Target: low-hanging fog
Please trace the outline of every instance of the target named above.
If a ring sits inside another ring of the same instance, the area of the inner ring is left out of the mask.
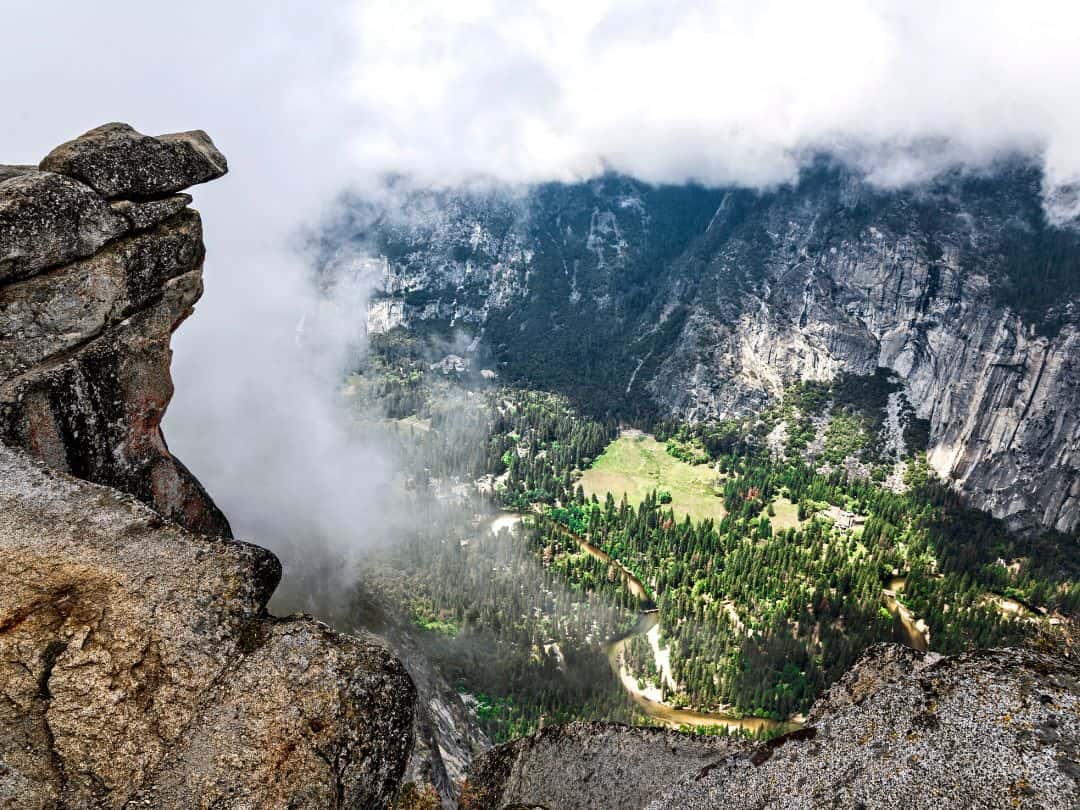
[[[0,161],[35,162],[53,146],[107,120],[125,120],[147,134],[203,127],[230,159],[230,175],[193,191],[207,230],[206,295],[173,340],[176,393],[164,427],[170,445],[204,483],[229,516],[237,533],[278,550],[293,567],[391,538],[408,526],[391,454],[350,431],[338,391],[351,355],[363,350],[365,280],[351,277],[352,256],[338,257],[344,272],[328,297],[317,289],[304,235],[319,229],[344,191],[373,194],[386,174],[440,187],[479,178],[512,184],[585,178],[610,169],[654,181],[765,186],[793,180],[805,155],[829,149],[884,184],[912,183],[954,166],[984,167],[1006,152],[1023,151],[1044,161],[1048,214],[1060,222],[1080,214],[1080,47],[1080,6],[1070,2],[843,2],[831,3],[578,0],[529,4],[488,0],[452,3],[363,0],[336,3],[236,2],[70,4],[45,0],[5,9],[7,31],[0,68],[7,123],[0,135]]]

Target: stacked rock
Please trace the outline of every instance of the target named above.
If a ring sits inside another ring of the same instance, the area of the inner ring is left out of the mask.
[[[199,214],[187,208],[193,198],[178,191],[225,175],[228,162],[202,130],[155,137],[142,135],[126,124],[111,123],[92,130],[50,152],[36,169],[28,166],[0,166],[0,441],[23,449],[57,469],[131,493],[167,517],[203,534],[230,536],[229,523],[199,483],[169,451],[159,428],[172,392],[169,343],[171,332],[185,319],[202,292],[203,241]]]
[[[203,243],[200,218],[181,189],[224,175],[227,162],[202,131],[147,138],[124,124],[108,124],[52,151],[38,167],[0,167],[0,807],[11,808],[371,808],[388,806],[397,792],[412,746],[415,689],[402,664],[373,636],[342,636],[307,616],[276,618],[266,608],[281,575],[281,564],[269,550],[229,539],[229,524],[195,478],[169,453],[159,426],[171,393],[169,339],[202,292]]]

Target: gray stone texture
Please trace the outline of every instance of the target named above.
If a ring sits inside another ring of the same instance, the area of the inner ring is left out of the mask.
[[[227,162],[206,133],[200,130],[157,136],[145,136],[124,123],[110,123],[98,127],[57,147],[42,160],[40,166],[42,170],[66,175],[79,180],[107,198],[153,198],[174,193],[190,186],[218,178],[228,172]]]

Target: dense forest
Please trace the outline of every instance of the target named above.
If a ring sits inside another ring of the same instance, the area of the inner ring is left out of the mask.
[[[964,507],[932,474],[919,452],[907,459],[904,492],[895,492],[867,478],[849,476],[833,456],[833,471],[823,473],[797,456],[782,460],[754,446],[755,431],[745,425],[669,426],[668,452],[688,461],[714,465],[723,520],[694,522],[665,507],[662,489],[633,506],[617,494],[587,498],[574,482],[581,469],[596,457],[600,439],[612,436],[615,428],[575,415],[563,399],[534,392],[516,392],[497,421],[504,431],[491,445],[503,454],[490,460],[490,469],[503,474],[502,503],[518,510],[544,503],[533,544],[551,569],[586,588],[628,595],[620,580],[578,549],[576,539],[587,540],[626,566],[657,595],[663,640],[671,646],[673,668],[681,689],[670,702],[702,709],[731,707],[742,713],[779,718],[806,710],[819,692],[847,669],[869,643],[896,639],[896,619],[883,604],[883,591],[894,577],[904,577],[902,603],[930,626],[929,648],[947,653],[1020,641],[1033,628],[1000,609],[1002,597],[1051,611],[1074,612],[1080,601],[1070,538],[1051,535],[1025,540],[1008,533],[999,521]],[[874,418],[851,406],[884,386],[872,378],[855,387],[849,379],[835,386],[792,392],[780,414],[767,415],[756,430],[760,435],[778,415],[810,421],[790,410],[847,403],[845,423],[866,422],[866,430],[848,432],[874,438]],[[778,503],[796,508],[798,525],[776,529],[774,515]],[[848,441],[845,456],[867,447],[869,460],[881,459],[869,441]],[[833,447],[827,430],[822,454],[828,463]],[[797,429],[789,434],[788,449],[799,449]],[[908,422],[914,436],[922,427]]]
[[[532,732],[540,722],[566,722],[584,717],[630,722],[635,718],[633,707],[611,674],[605,651],[606,642],[626,632],[637,617],[608,596],[547,568],[521,535],[521,528],[492,529],[492,520],[474,511],[484,506],[471,499],[458,503],[437,504],[430,514],[432,530],[416,532],[394,547],[371,553],[360,567],[355,591],[366,600],[374,599],[408,631],[445,678],[472,701],[482,728],[496,743]]]
[[[381,593],[420,636],[429,655],[461,690],[477,697],[480,716],[494,739],[505,739],[535,728],[542,715],[551,720],[591,717],[630,720],[634,711],[605,661],[605,645],[628,629],[640,607],[659,608],[661,644],[668,648],[676,689],[660,680],[652,651],[642,638],[626,644],[624,663],[642,685],[657,685],[670,706],[780,719],[806,711],[816,696],[848,669],[869,643],[904,639],[896,604],[924,623],[928,648],[942,652],[1013,643],[1046,628],[1054,615],[1071,615],[1080,604],[1075,538],[1051,534],[1021,539],[986,514],[966,509],[926,465],[926,431],[888,374],[792,387],[781,403],[752,418],[691,425],[658,421],[645,425],[678,463],[701,469],[715,497],[717,518],[696,519],[676,510],[664,481],[635,501],[618,492],[585,494],[581,479],[621,434],[618,422],[586,416],[559,395],[494,385],[471,374],[431,373],[416,341],[391,332],[360,374],[356,389],[384,405],[383,417],[399,440],[418,493],[478,492],[489,503],[527,516],[528,528],[507,538],[477,529],[437,530],[408,542],[365,572],[363,586]],[[649,591],[643,600],[629,592],[619,567],[631,572]],[[903,437],[889,445],[885,412],[892,407]],[[612,558],[610,563],[584,551],[586,541]],[[482,510],[471,493],[464,510]]]

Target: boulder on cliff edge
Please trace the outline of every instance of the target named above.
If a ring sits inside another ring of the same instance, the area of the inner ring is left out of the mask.
[[[145,136],[125,123],[109,123],[93,129],[57,147],[42,160],[40,166],[42,170],[66,175],[79,180],[107,198],[143,198],[164,196],[222,176],[228,171],[226,159],[205,132],[199,130],[156,136]]]

